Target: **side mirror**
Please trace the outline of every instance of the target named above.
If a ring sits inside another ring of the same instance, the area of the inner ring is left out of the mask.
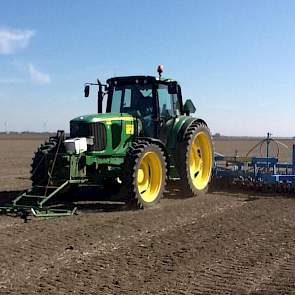
[[[168,87],[168,93],[171,94],[177,94],[177,82],[173,81],[171,82],[169,82]]]
[[[196,109],[193,103],[189,98],[187,101],[186,99],[186,101],[183,108],[184,112],[187,116],[192,113],[195,113]]]
[[[84,97],[89,97],[90,90],[90,86],[88,85],[86,85],[84,89]]]

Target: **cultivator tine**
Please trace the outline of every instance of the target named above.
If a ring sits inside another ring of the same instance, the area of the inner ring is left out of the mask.
[[[24,223],[27,223],[28,219],[29,213],[28,211],[24,209],[20,209],[17,213],[18,216],[22,219],[23,219]]]

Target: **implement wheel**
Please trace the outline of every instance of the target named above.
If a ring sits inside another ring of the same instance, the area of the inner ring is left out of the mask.
[[[166,183],[166,161],[163,150],[158,145],[150,143],[146,141],[141,141],[139,142],[135,142],[129,152],[126,158],[126,172],[124,181],[124,185],[127,190],[128,201],[132,204],[140,208],[149,207],[159,202],[163,195],[163,193]]]
[[[176,163],[181,178],[181,182],[185,189],[189,191],[192,195],[197,195],[201,193],[207,192],[209,182],[211,178],[213,165],[213,146],[210,132],[207,126],[203,123],[194,123],[186,130],[183,142],[179,145],[178,156]]]

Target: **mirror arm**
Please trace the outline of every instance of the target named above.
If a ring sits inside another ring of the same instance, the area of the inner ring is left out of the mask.
[[[86,83],[83,85],[87,86],[85,85],[94,86],[102,86],[107,87],[107,84],[102,84],[97,78],[97,83]]]
[[[84,94],[85,97],[89,97],[89,92],[90,86],[98,86],[98,95],[97,100],[98,98],[98,103],[97,107],[98,113],[102,113],[102,104],[104,95],[107,94],[108,86],[107,84],[102,84],[97,78],[97,83],[85,83]]]

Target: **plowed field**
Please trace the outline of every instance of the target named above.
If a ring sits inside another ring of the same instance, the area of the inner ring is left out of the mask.
[[[153,209],[134,211],[124,209],[118,206],[97,205],[91,210],[81,209],[77,216],[43,220],[33,218],[26,223],[20,219],[7,216],[0,216],[0,294],[295,294],[295,198],[289,195],[255,195],[251,193],[236,193],[220,192],[192,198],[186,198],[177,185],[170,185],[163,201]],[[0,201],[31,185],[28,179],[32,154],[43,138],[28,136],[1,136],[0,141]],[[215,145],[217,151],[231,156],[237,148],[242,155],[256,142],[237,140],[216,140]],[[290,151],[281,154],[282,160],[290,160]],[[294,141],[283,141],[290,146]]]

